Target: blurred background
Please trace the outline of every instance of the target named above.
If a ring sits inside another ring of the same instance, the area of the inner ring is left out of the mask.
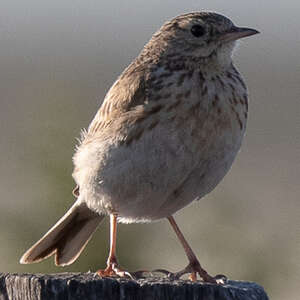
[[[230,17],[237,25],[257,28],[262,34],[243,40],[235,56],[235,63],[246,79],[250,93],[250,114],[247,133],[240,153],[228,175],[210,195],[177,213],[176,219],[203,265],[212,274],[222,273],[233,279],[255,281],[264,286],[271,299],[296,299],[299,295],[300,269],[300,205],[299,201],[300,151],[300,37],[299,0],[278,1],[157,1],[109,1],[75,0],[29,1],[2,0],[0,15],[0,191],[0,272],[31,272],[94,271],[105,266],[108,250],[108,220],[99,229],[83,253],[73,265],[63,268],[54,267],[53,259],[34,265],[20,265],[18,261],[23,252],[55,223],[73,203],[72,156],[80,130],[88,126],[109,87],[163,22],[181,13],[203,10],[215,11]],[[119,225],[118,256],[122,266],[130,270],[164,268],[176,271],[188,264],[184,253],[167,222],[163,221],[152,224]]]

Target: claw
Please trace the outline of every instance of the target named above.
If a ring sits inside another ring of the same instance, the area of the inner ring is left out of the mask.
[[[198,261],[194,261],[196,262],[191,262],[185,269],[177,273],[179,277],[180,277],[185,274],[190,274],[189,279],[194,282],[197,281],[197,273],[202,278],[204,282],[213,283],[217,283],[216,279],[208,274],[200,265]]]
[[[130,273],[119,268],[117,264],[115,263],[110,263],[112,264],[108,264],[107,268],[105,270],[101,270],[101,269],[96,272],[101,278],[106,277],[119,277],[123,278],[126,277],[134,280],[134,278]]]
[[[198,281],[197,280],[197,274],[202,278],[204,282],[212,283],[217,284],[225,284],[227,281],[227,277],[224,275],[220,274],[214,277],[210,276],[205,270],[201,268],[200,264],[194,263],[193,264],[189,264],[187,267],[180,271],[174,273],[164,269],[157,269],[152,271],[153,273],[158,272],[156,273],[161,273],[165,275],[170,279],[172,280],[176,280],[180,279],[183,275],[188,274],[190,274],[189,279],[194,282]]]

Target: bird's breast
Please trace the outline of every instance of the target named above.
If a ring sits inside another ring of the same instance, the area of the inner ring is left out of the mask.
[[[92,209],[99,212],[117,212],[124,222],[148,221],[165,217],[184,207],[195,199],[203,196],[212,190],[220,181],[228,171],[240,147],[246,124],[247,98],[246,90],[238,79],[232,79],[234,75],[207,77],[198,71],[183,72],[177,72],[175,77],[167,74],[162,69],[152,81],[151,91],[148,95],[148,106],[135,113],[133,121],[123,126],[121,122],[117,133],[108,128],[98,135],[92,142],[82,145],[75,156],[74,162],[77,170],[75,178],[85,196],[87,204]],[[165,83],[160,82],[159,76],[169,79]]]

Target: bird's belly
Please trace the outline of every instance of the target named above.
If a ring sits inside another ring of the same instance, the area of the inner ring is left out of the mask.
[[[242,132],[229,131],[228,136],[224,135],[213,137],[213,143],[208,147],[200,147],[201,143],[186,142],[186,133],[182,132],[180,136],[170,134],[169,128],[165,126],[146,133],[141,140],[136,141],[128,146],[123,145],[116,147],[105,146],[101,143],[101,149],[97,143],[87,145],[85,149],[80,149],[74,160],[76,168],[80,170],[74,177],[80,187],[80,192],[83,196],[89,208],[99,213],[115,213],[119,215],[121,222],[146,222],[151,221],[169,216],[190,203],[197,198],[201,198],[216,186],[228,171],[240,147],[243,134]]]
[[[216,146],[215,150],[212,150],[210,155],[204,159],[199,159],[200,163],[198,165],[177,188],[172,191],[168,196],[155,214],[157,218],[162,218],[174,213],[193,202],[193,200],[198,200],[213,190],[228,172],[240,148],[242,137],[236,136],[236,143],[232,144],[229,146],[221,142]]]

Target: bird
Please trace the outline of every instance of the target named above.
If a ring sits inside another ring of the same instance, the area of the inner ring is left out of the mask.
[[[107,93],[99,109],[87,130],[83,130],[73,158],[74,167],[73,176],[77,186],[73,191],[76,201],[61,219],[21,257],[20,263],[25,264],[38,262],[52,255],[55,257],[55,264],[61,266],[72,264],[79,256],[95,231],[106,216],[110,217],[110,250],[105,268],[96,272],[101,277],[111,276],[130,277],[131,273],[121,268],[116,255],[117,223],[141,223],[167,219],[174,230],[187,256],[189,263],[183,270],[168,275],[173,278],[179,278],[185,274],[189,274],[191,280],[196,281],[198,275],[203,282],[217,283],[217,276],[212,276],[204,269],[176,223],[173,214],[193,202],[202,198],[214,189],[227,173],[240,149],[245,132],[248,112],[248,92],[244,79],[233,63],[233,53],[239,39],[259,33],[256,29],[244,27],[237,27],[229,18],[214,12],[201,12],[182,14],[166,22],[151,38],[131,64],[120,75]]]

